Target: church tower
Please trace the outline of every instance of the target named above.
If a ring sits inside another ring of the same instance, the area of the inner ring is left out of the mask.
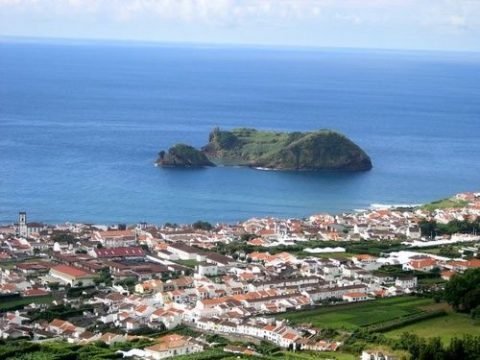
[[[27,220],[26,216],[26,212],[19,212],[19,219],[18,224],[19,222],[18,229],[18,236],[26,238],[28,235]]]

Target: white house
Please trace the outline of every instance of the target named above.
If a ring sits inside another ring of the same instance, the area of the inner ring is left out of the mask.
[[[196,273],[201,276],[217,276],[219,272],[219,270],[218,265],[212,263],[208,263],[204,262],[199,264],[196,267]]]
[[[345,301],[351,302],[355,302],[369,300],[370,298],[367,294],[360,292],[350,292],[343,295],[342,298]]]
[[[94,281],[95,275],[78,268],[62,264],[51,268],[50,272],[50,276],[60,280],[60,281],[73,287],[76,286],[87,286],[94,285]]]
[[[177,242],[179,243],[168,244],[167,251],[173,254],[182,260],[188,260],[205,261],[205,257],[202,251],[191,246]]]
[[[403,289],[415,289],[417,286],[417,278],[414,276],[405,276],[401,277],[398,277],[395,281],[395,286],[397,286]]]
[[[156,360],[163,359],[175,356],[192,354],[194,353],[203,351],[203,346],[193,341],[192,337],[187,337],[176,334],[170,334],[172,335],[167,335],[158,339],[158,342],[154,345],[144,348],[145,356]]]
[[[363,350],[361,356],[360,360],[395,360],[399,359],[396,356],[388,354],[382,351],[376,351],[378,350],[373,351],[369,350]]]
[[[150,315],[149,319],[151,323],[160,322],[164,324],[167,329],[171,329],[181,324],[182,319],[183,311],[178,309],[172,309],[174,308],[166,310],[164,309],[157,309]]]

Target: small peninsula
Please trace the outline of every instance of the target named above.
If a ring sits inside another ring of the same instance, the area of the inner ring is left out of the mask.
[[[337,132],[329,130],[323,130],[308,132],[283,132],[263,131],[247,128],[241,128],[227,131],[216,128],[210,133],[208,144],[199,149],[183,144],[174,145],[167,152],[161,151],[156,162],[158,166],[175,167],[200,167],[221,165],[226,166],[243,166],[266,169],[287,170],[333,170],[364,171],[372,169],[372,163],[369,156],[357,145],[345,136]]]
[[[216,165],[210,161],[204,153],[198,150],[191,146],[183,144],[177,144],[169,149],[168,152],[162,151],[159,154],[159,156],[156,162],[157,164],[162,166],[181,167],[195,167],[212,166]]]

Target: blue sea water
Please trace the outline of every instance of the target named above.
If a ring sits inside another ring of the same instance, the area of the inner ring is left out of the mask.
[[[169,221],[190,222],[200,219],[233,222],[255,216],[299,217],[319,212],[337,212],[368,207],[373,203],[422,203],[463,191],[480,190],[480,54],[467,53],[416,52],[324,49],[291,49],[103,43],[45,43],[2,41],[0,45],[0,222],[14,222],[19,210],[27,210],[30,219],[48,222],[77,221],[107,223],[148,221],[158,223]],[[152,166],[158,151],[180,141],[200,146],[206,143],[209,131],[216,126],[224,128],[243,127],[295,131],[331,128],[344,133],[366,150],[373,160],[374,170],[360,173],[259,171],[245,168],[163,169]]]

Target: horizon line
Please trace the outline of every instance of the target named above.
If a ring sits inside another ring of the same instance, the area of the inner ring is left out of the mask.
[[[331,50],[358,51],[396,52],[427,53],[480,54],[480,50],[458,49],[431,49],[409,48],[363,47],[349,46],[295,45],[297,44],[273,44],[251,43],[238,43],[186,41],[150,40],[128,39],[96,38],[64,37],[26,36],[10,35],[4,35],[0,34],[0,43],[16,43],[59,44],[75,46],[94,44],[104,44],[112,46],[119,45],[129,45],[159,47],[194,47],[235,48],[291,50],[308,51]]]

